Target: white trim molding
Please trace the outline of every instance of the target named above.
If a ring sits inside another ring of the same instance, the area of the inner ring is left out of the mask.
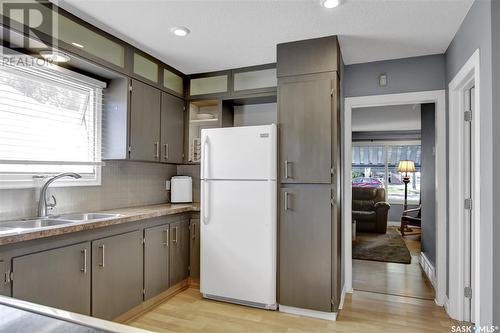
[[[332,321],[336,321],[337,316],[337,312],[326,312],[307,309],[293,307],[281,305],[279,305],[278,310],[285,313],[302,316],[310,317],[320,319],[328,320]]]
[[[453,179],[453,183],[449,184],[449,219],[454,222],[449,225],[449,301],[448,312],[451,317],[458,320],[464,320],[466,312],[464,298],[465,275],[469,269],[464,266],[466,258],[470,257],[471,284],[473,297],[471,303],[471,320],[477,325],[491,325],[493,309],[492,304],[492,288],[493,284],[492,269],[492,235],[491,196],[492,190],[491,179],[493,175],[491,153],[493,146],[491,134],[485,128],[491,128],[491,114],[487,114],[487,110],[481,109],[480,64],[480,52],[478,48],[460,70],[449,84],[449,166],[449,179]],[[471,131],[471,162],[472,184],[471,189],[472,199],[472,219],[470,231],[471,241],[471,253],[466,253],[462,245],[467,237],[465,225],[464,210],[464,170],[462,166],[464,158],[464,105],[465,101],[464,90],[475,86],[472,126]]]
[[[435,270],[434,266],[427,257],[425,253],[421,251],[420,256],[420,264],[427,277],[433,286],[434,288],[435,286]]]
[[[352,169],[352,128],[351,121],[353,108],[411,104],[435,103],[436,107],[435,118],[436,140],[435,144],[436,154],[435,164],[436,168],[436,209],[435,213],[436,219],[436,252],[435,275],[435,301],[440,307],[444,305],[446,289],[446,218],[447,201],[446,192],[447,185],[446,152],[446,90],[427,91],[394,94],[354,97],[345,98],[345,107],[343,121],[343,176],[344,182],[343,187],[343,246],[342,253],[345,266],[343,271],[346,292],[352,292],[352,237],[351,232],[352,217],[351,213],[352,197],[351,177]]]

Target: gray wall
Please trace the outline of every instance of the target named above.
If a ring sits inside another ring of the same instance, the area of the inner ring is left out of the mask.
[[[500,126],[500,94],[498,93],[500,90],[500,7],[500,1],[496,0],[492,2],[492,68],[493,72],[492,85],[492,91],[496,92],[493,96],[492,124],[496,130],[493,133],[493,142],[496,143],[500,142],[500,132],[498,129]],[[493,291],[493,321],[496,326],[500,326],[500,236],[500,222],[498,219],[493,221],[493,275],[493,281],[496,281]],[[500,203],[500,179],[493,177],[493,187],[495,190],[493,194],[493,205],[498,207]],[[492,153],[493,161],[493,170],[500,170],[500,149],[496,148]]]
[[[461,68],[478,47],[480,51],[480,105],[481,113],[480,134],[482,143],[492,138],[492,55],[492,41],[491,0],[476,0],[461,25],[445,54],[446,66],[446,80],[447,86]],[[479,209],[481,213],[481,221],[491,221],[493,215],[492,182],[499,183],[498,177],[493,177],[492,170],[492,151],[482,144],[479,153],[482,165],[481,176],[481,205]],[[493,300],[492,293],[488,291],[489,287],[483,281],[479,281],[484,292],[481,296],[481,305],[492,304]],[[491,239],[493,233],[483,223],[480,238],[485,239]],[[492,276],[492,263],[481,268],[481,276]],[[492,318],[492,314],[482,310],[481,322],[488,323]],[[489,242],[481,241],[480,245],[483,252],[491,251]],[[500,292],[500,285],[497,278],[493,293],[498,296]],[[495,297],[497,305],[500,297]],[[498,316],[495,323],[500,324]],[[499,259],[495,258],[497,264]],[[497,306],[495,312],[499,311]],[[498,197],[496,203],[498,204]]]
[[[56,209],[52,213],[60,213],[84,211],[94,211],[124,207],[164,203],[169,201],[169,193],[165,189],[165,180],[169,179],[176,174],[176,166],[163,164],[122,161],[108,161],[103,168],[101,186],[78,187],[62,187],[49,189],[49,195],[54,195],[58,202]],[[0,190],[0,220],[30,217],[36,216],[36,211],[38,198],[36,189],[11,189],[7,190]]]
[[[443,55],[432,55],[425,56],[357,64],[345,66],[344,77],[344,93],[345,97],[401,93],[445,89],[445,64]],[[383,73],[387,74],[388,78],[388,85],[384,87],[380,87],[378,83],[378,76]]]
[[[435,104],[421,104],[421,111],[421,176],[422,174],[421,183],[422,226],[421,249],[433,265],[435,264],[436,242],[435,205],[436,196],[435,195],[435,133]]]
[[[274,123],[277,123],[277,103],[267,103],[263,104],[256,104],[236,106],[234,108],[234,126],[245,126],[266,125]]]

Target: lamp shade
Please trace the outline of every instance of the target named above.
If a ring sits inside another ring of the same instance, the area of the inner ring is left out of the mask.
[[[397,169],[398,172],[416,172],[414,161],[408,160],[400,160]]]

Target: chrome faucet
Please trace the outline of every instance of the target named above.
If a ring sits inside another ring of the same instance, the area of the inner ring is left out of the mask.
[[[40,194],[38,208],[38,217],[47,217],[47,209],[52,209],[56,206],[57,202],[55,197],[53,195],[52,198],[53,202],[49,203],[47,199],[47,193],[46,195],[47,190],[51,183],[58,179],[66,177],[71,177],[77,179],[81,178],[81,175],[71,172],[66,173],[62,173],[48,179],[40,190]]]

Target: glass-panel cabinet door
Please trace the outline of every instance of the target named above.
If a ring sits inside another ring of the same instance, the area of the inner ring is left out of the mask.
[[[183,93],[183,81],[182,77],[164,68],[163,73],[163,86],[182,95]]]
[[[257,89],[276,87],[277,85],[277,79],[276,68],[267,69],[259,70],[244,72],[238,72],[234,74],[234,91],[250,90]]]
[[[158,64],[139,54],[134,53],[133,66],[133,72],[149,80],[154,82],[158,82]]]
[[[214,76],[199,78],[195,78],[190,80],[190,96],[211,94],[227,92],[228,86],[228,75],[220,75],[218,76]]]

